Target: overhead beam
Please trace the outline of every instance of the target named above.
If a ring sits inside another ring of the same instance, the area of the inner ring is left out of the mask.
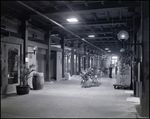
[[[112,34],[112,31],[108,30],[104,30],[106,31],[94,31],[94,33],[99,34],[106,34],[104,33],[108,34]],[[90,35],[89,34],[92,32],[74,32],[79,35],[84,34]]]
[[[119,5],[121,4],[112,4],[110,8],[110,5],[105,5],[105,6],[100,8],[98,5],[93,8],[90,8],[88,7],[83,10],[77,9],[79,10],[75,10],[75,11],[77,14],[81,14],[84,13],[84,14],[88,13],[89,14],[94,12],[97,13],[103,13],[105,11],[113,11],[111,10],[116,11],[117,11],[121,9],[124,10],[126,10],[130,7],[136,6],[140,3],[136,3],[136,5],[134,2],[129,4],[127,1],[126,3]],[[60,12],[56,12],[58,13],[50,11],[48,14],[48,12],[44,15],[57,15],[62,14],[60,15],[68,14],[71,12],[62,12],[64,11]],[[97,2],[101,2],[99,1],[93,1],[96,3]],[[83,4],[85,3],[81,3],[79,4]],[[69,4],[67,5],[71,5],[73,4]],[[64,6],[66,5],[61,5]],[[41,8],[43,7],[38,7]],[[33,15],[36,16],[38,15]],[[86,3],[88,3],[87,1]],[[51,7],[50,5],[49,7]],[[59,5],[58,6],[59,8]]]
[[[102,37],[92,37],[94,38],[90,37],[92,38],[88,37],[82,37],[85,39],[92,39],[90,40],[94,39],[98,39],[111,38],[115,38],[112,36],[104,36]],[[73,40],[78,39],[80,38],[67,38]]]
[[[119,0],[118,3],[121,4],[121,0]]]
[[[43,4],[46,5],[50,5],[50,2],[48,1],[39,1]]]
[[[105,21],[101,22],[96,22],[98,23],[91,22],[86,24],[88,25],[82,24],[84,23],[80,23],[73,25],[75,24],[61,24],[65,27],[87,27],[87,25],[89,26],[107,26],[105,25],[109,26],[107,25],[112,25],[112,21]],[[120,20],[115,20],[113,21],[113,25],[117,25],[122,24],[123,25],[127,25],[127,21],[130,22],[128,21],[132,21],[132,19],[130,20],[125,21],[127,20],[122,20],[118,21]],[[52,28],[57,29],[60,27],[55,26]],[[48,26],[49,26],[49,25],[48,24]],[[51,25],[51,27],[52,27],[52,26]]]
[[[104,45],[111,47],[111,46],[116,46],[116,43],[113,43],[113,45],[109,44],[111,43],[107,43]],[[105,47],[102,43],[100,44],[95,43],[97,44],[94,45],[99,46]],[[94,44],[94,43],[93,42],[93,44]]]
[[[107,40],[102,42],[105,42],[108,46],[108,44],[111,45],[109,41],[108,43]],[[117,44],[117,40],[116,42],[114,41],[112,41],[112,44]],[[101,45],[101,42],[96,42],[95,42],[98,46],[99,44],[100,43]],[[93,43],[93,42],[92,41],[92,43]]]
[[[27,5],[20,1],[17,1],[17,3],[18,3],[30,10],[34,12],[42,17],[55,24],[60,27],[74,36],[77,37],[84,42],[87,42],[85,43],[89,44],[97,49],[102,51],[104,52],[106,52],[101,49],[92,44],[79,36],[73,33],[72,31],[68,30],[68,29],[57,22],[43,14],[37,11],[33,8]]]
[[[109,48],[114,49],[119,49],[121,48],[117,48],[114,44],[114,47],[107,45],[106,46],[102,45],[97,45],[97,46],[102,48],[102,49],[107,48],[111,49]]]
[[[84,2],[85,6],[88,7],[88,3],[86,2]]]
[[[103,23],[105,25],[106,23],[106,25],[111,23],[112,25],[112,20],[107,20],[109,21],[103,20],[99,20],[101,21],[96,21],[86,22],[88,26],[89,25],[99,25],[99,24],[103,26]],[[119,20],[121,19],[115,19],[114,18],[113,23],[123,24],[121,23],[133,22],[133,19],[125,19],[127,18],[123,19]],[[74,26],[79,25],[83,25],[83,22],[79,22],[75,24],[73,23],[62,23],[62,25],[67,25],[72,26],[70,25]],[[82,17],[83,17],[83,16],[82,15]]]
[[[106,13],[107,20],[109,20],[110,16],[109,18],[109,12],[108,11],[104,12]]]
[[[33,2],[31,1],[27,1],[31,3],[30,4],[34,5],[35,7],[40,9],[40,10],[44,11],[44,9],[42,8],[38,8],[40,7]]]
[[[114,42],[115,43],[119,41],[113,40],[108,40],[110,41],[106,40],[94,41],[91,40],[90,42],[95,43],[99,43],[103,42],[108,43],[106,42],[110,43],[108,42]],[[89,40],[88,39],[88,41],[89,41]]]
[[[53,7],[57,10],[59,10],[59,8],[55,6]]]
[[[112,20],[107,20],[109,21],[103,20],[104,21],[100,20],[102,21],[97,21],[87,22],[85,23],[89,26],[101,26],[112,25]],[[63,26],[66,27],[88,27],[82,22],[78,22],[77,24],[67,23],[60,24]],[[120,19],[122,20],[118,19],[117,20],[113,20],[113,25],[121,24],[126,25],[128,21],[129,22],[133,22],[133,19]],[[58,28],[56,25],[52,24],[47,24],[44,26],[48,27],[52,27],[56,29]],[[38,25],[36,26],[40,26],[42,25]],[[32,18],[34,19],[33,16]]]
[[[104,7],[104,1],[101,1],[101,3]]]
[[[92,14],[94,20],[97,21],[98,19],[95,13]]]
[[[120,15],[120,21],[122,18],[122,11],[120,9],[119,13],[120,13],[119,17]]]
[[[117,50],[116,44],[110,45],[112,44],[106,44],[104,45],[100,44],[95,45],[98,47],[107,47],[105,46],[110,47],[115,47]]]
[[[102,32],[103,30],[102,26],[99,26],[99,27],[101,30]]]

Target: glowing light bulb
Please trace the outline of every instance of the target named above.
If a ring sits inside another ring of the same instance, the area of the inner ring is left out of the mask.
[[[124,38],[126,36],[124,34],[120,37]]]

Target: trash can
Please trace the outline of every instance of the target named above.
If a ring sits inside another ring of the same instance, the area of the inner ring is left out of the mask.
[[[37,72],[39,73],[34,73],[33,76],[33,81],[32,79],[33,86],[33,90],[38,90],[43,89],[44,83],[44,74],[42,73]]]

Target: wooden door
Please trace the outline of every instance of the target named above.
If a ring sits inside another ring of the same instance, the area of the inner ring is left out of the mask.
[[[20,59],[20,45],[14,44],[9,43],[1,42],[1,49],[2,53],[1,62],[2,63],[1,70],[2,78],[1,80],[2,84],[1,88],[1,92],[4,94],[16,93],[16,85],[19,85],[20,84],[20,80],[19,79],[20,73],[19,66],[18,66],[16,61],[15,61],[17,57]]]

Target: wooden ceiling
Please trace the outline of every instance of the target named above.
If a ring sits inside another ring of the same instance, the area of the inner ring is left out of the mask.
[[[77,40],[80,42],[85,42],[80,39],[83,38],[88,42],[99,48],[104,50],[105,46],[106,47],[110,48],[114,52],[119,50],[121,46],[121,45],[120,41],[116,38],[117,32],[121,29],[126,29],[130,35],[130,33],[133,29],[133,17],[136,15],[142,13],[140,12],[141,2],[139,1],[100,1],[91,1],[87,0],[89,1],[20,1],[24,4],[44,15],[51,19],[52,20],[66,28],[67,30],[64,29],[58,25],[42,17],[28,8],[16,1],[1,1],[1,16],[6,16],[12,19],[12,20],[16,20],[17,18],[18,22],[22,16],[23,17],[28,16],[30,19],[30,24],[40,29],[51,29],[53,34],[64,34],[67,41],[72,41]],[[66,19],[71,17],[75,17],[79,20],[78,21],[77,23],[69,23]],[[89,38],[88,35],[95,35],[95,37],[93,38]],[[128,41],[131,41],[130,37],[129,37]],[[69,33],[72,32],[73,34]]]

